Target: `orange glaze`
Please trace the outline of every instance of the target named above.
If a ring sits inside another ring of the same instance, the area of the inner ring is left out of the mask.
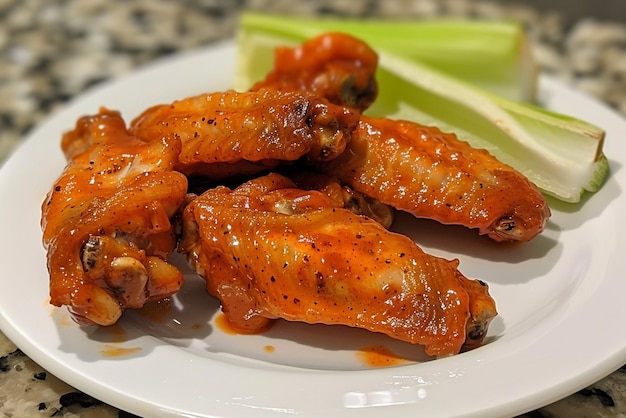
[[[293,48],[287,47],[278,47],[275,51],[274,68],[267,74],[266,78],[253,86],[253,90],[270,87],[280,90],[292,90],[311,93],[329,100],[334,103],[364,110],[375,100],[377,93],[377,86],[375,75],[378,59],[376,52],[363,41],[347,34],[330,32],[313,38]]]
[[[468,143],[461,141],[453,134],[443,132],[436,128],[405,121],[362,116],[358,128],[354,133],[346,151],[336,159],[322,164],[319,168],[367,196],[421,218],[433,219],[445,224],[455,224],[478,229],[480,234],[485,234],[496,241],[529,241],[542,231],[550,215],[546,200],[535,185],[513,168],[500,162],[486,151],[472,148]]]
[[[486,285],[466,278],[457,269],[458,263],[426,254],[408,237],[385,230],[379,223],[337,206],[321,192],[299,190],[284,176],[273,174],[247,182],[234,190],[223,187],[213,188],[192,201],[183,212],[183,235],[179,247],[193,266],[207,281],[207,290],[219,299],[228,322],[218,317],[217,324],[230,333],[256,332],[263,330],[276,318],[309,323],[341,324],[383,333],[400,340],[423,345],[430,356],[456,354],[470,339],[473,346],[481,344],[489,321],[496,315],[495,305]],[[466,333],[477,328],[482,332]]]
[[[359,359],[366,365],[370,367],[383,367],[394,366],[408,362],[408,360],[399,357],[386,347],[379,345],[370,345],[360,348],[356,353]]]
[[[260,90],[242,93],[233,91],[219,92],[186,98],[167,105],[155,106],[146,110],[131,123],[131,130],[136,136],[150,142],[158,142],[161,138],[180,137],[182,147],[175,169],[188,175],[199,175],[215,179],[251,175],[276,166],[281,162],[297,160],[305,156],[314,161],[321,161],[333,158],[343,151],[358,121],[358,112],[330,103],[322,98],[307,96],[294,92],[284,92],[272,90]]]
[[[269,353],[274,353],[276,349],[274,346],[270,345],[266,345],[263,347],[264,351],[265,351]]]
[[[445,134],[438,129],[410,122],[362,116],[345,151],[339,157],[321,165],[323,170],[338,177],[340,181],[369,197],[420,217],[434,219],[446,224],[458,224],[473,228],[497,241],[528,241],[542,231],[550,213],[547,203],[537,188],[520,173],[499,161],[484,150],[475,149],[452,134]],[[317,94],[333,102],[363,110],[373,102],[376,96],[375,72],[377,65],[377,55],[367,44],[348,35],[337,33],[325,33],[292,48],[280,47],[276,49],[274,67],[263,80],[254,85],[253,89],[272,88]]]
[[[186,176],[172,170],[180,150],[180,144],[178,140],[145,142],[134,137],[129,133],[119,112],[102,109],[99,114],[80,118],[74,129],[63,135],[62,148],[69,161],[62,174],[55,182],[42,205],[43,244],[47,252],[47,265],[50,276],[50,303],[56,306],[66,305],[77,321],[84,324],[110,325],[116,322],[125,308],[139,308],[147,301],[169,296],[178,290],[182,284],[182,274],[164,260],[174,248],[176,240],[170,219],[183,203],[187,190]]]

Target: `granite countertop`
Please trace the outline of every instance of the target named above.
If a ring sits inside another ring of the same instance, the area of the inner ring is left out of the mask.
[[[491,19],[515,19],[525,23],[531,37],[536,56],[544,71],[552,73],[565,82],[603,101],[621,113],[626,114],[626,24],[588,17],[579,19],[550,9],[548,0],[540,11],[522,3],[469,0],[359,1],[346,0],[304,1],[241,0],[237,1],[202,0],[172,1],[135,0],[126,2],[63,0],[0,0],[0,163],[5,160],[31,129],[65,103],[91,86],[132,70],[159,57],[202,46],[220,39],[232,37],[235,31],[237,13],[245,8],[258,10],[310,15],[331,14],[342,16],[382,16],[390,18],[427,17],[442,15],[468,16]],[[4,417],[116,417],[134,416],[116,409],[65,384],[36,364],[0,332],[0,414]],[[626,417],[626,365],[608,377],[562,400],[525,415],[531,417]]]

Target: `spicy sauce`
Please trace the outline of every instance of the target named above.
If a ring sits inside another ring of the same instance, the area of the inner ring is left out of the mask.
[[[408,360],[399,357],[387,348],[381,345],[369,345],[364,347],[363,347],[357,351],[357,355],[364,364],[371,367],[385,367],[399,365],[408,362]]]

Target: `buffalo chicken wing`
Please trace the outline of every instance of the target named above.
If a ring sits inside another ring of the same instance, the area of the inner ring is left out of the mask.
[[[199,175],[219,180],[253,175],[275,167],[281,162],[292,162],[303,157],[316,161],[324,161],[334,158],[344,150],[358,122],[358,112],[332,104],[323,99],[292,92],[283,92],[272,90],[261,90],[245,93],[231,91],[208,94],[188,98],[165,105],[159,105],[146,110],[130,124],[134,135],[147,141],[152,141],[173,136],[180,138],[182,145],[176,169],[188,175]]]
[[[419,217],[433,219],[446,224],[456,224],[478,229],[480,234],[485,234],[496,241],[528,241],[540,233],[550,215],[550,210],[545,199],[536,186],[516,170],[499,161],[486,151],[472,148],[468,143],[459,140],[455,135],[412,122],[362,116],[358,128],[354,133],[346,151],[336,160],[318,165],[324,172],[331,174],[365,195]]]
[[[473,228],[497,241],[528,241],[542,231],[550,213],[545,199],[534,185],[513,168],[500,162],[486,151],[474,149],[453,134],[445,134],[437,129],[410,122],[362,116],[359,125],[346,149],[339,158],[319,165],[323,171],[335,176],[342,182],[369,197],[420,217],[433,219],[448,224],[458,224]],[[377,91],[373,81],[377,63],[376,53],[361,41],[341,33],[326,33],[311,39],[294,48],[276,48],[274,67],[265,79],[257,83],[254,88],[274,88],[318,94],[334,102],[364,110],[374,101]]]
[[[182,286],[182,274],[164,260],[176,246],[176,239],[170,220],[179,209],[187,192],[187,180],[185,176],[171,170],[180,150],[180,143],[176,140],[145,142],[130,136],[119,113],[103,109],[98,115],[80,118],[74,129],[63,136],[62,145],[69,162],[43,203],[42,210],[43,243],[47,251],[47,263],[50,276],[50,291],[51,303],[57,306],[66,305],[79,323],[109,325],[116,322],[124,309],[141,307],[147,301],[170,296]]]
[[[233,190],[222,186],[210,190],[193,200],[183,211],[183,235],[180,248],[197,272],[206,279],[208,291],[221,301],[223,311],[233,327],[252,332],[262,330],[275,318],[312,323],[341,324],[386,334],[397,339],[424,346],[427,354],[440,356],[458,353],[465,346],[472,347],[482,343],[488,322],[496,315],[495,304],[487,292],[487,284],[466,279],[457,269],[457,263],[425,254],[415,243],[405,236],[390,232],[374,221],[337,206],[323,193],[298,189],[290,180],[277,173],[249,181]]]
[[[218,298],[232,327],[251,332],[263,331],[275,318],[310,323],[341,324],[381,333],[396,339],[423,346],[429,355],[446,356],[481,345],[497,309],[484,281],[467,279],[457,268],[459,263],[426,254],[409,238],[387,230],[393,219],[393,208],[445,223],[466,225],[498,241],[528,241],[542,230],[550,212],[543,197],[528,180],[484,151],[474,149],[451,134],[410,122],[368,117],[361,114],[376,98],[376,54],[364,43],[347,35],[331,33],[313,39],[296,48],[278,48],[274,70],[247,92],[224,91],[200,95],[146,109],[126,127],[119,113],[103,109],[98,115],[81,118],[61,142],[68,164],[42,205],[43,244],[47,250],[51,303],[57,306],[66,305],[79,323],[114,324],[126,308],[139,308],[148,301],[172,295],[182,284],[182,274],[165,260],[175,248],[185,254],[191,266],[205,279],[208,292]],[[180,234],[175,233],[173,217],[180,221]],[[203,190],[190,190],[189,178]]]

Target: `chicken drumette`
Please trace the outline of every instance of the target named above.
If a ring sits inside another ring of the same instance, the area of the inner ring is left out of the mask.
[[[147,109],[130,124],[134,135],[149,142],[174,136],[180,138],[182,147],[175,169],[189,175],[198,175],[218,180],[255,175],[286,162],[292,162],[303,157],[311,161],[325,161],[334,158],[344,150],[358,122],[359,113],[344,107],[335,105],[322,98],[293,92],[284,92],[273,90],[260,90],[252,92],[240,93],[231,91],[200,95]]]
[[[335,176],[342,182],[369,197],[419,217],[433,219],[445,224],[455,224],[478,229],[480,234],[485,234],[496,241],[528,241],[541,233],[551,213],[546,200],[535,185],[513,168],[499,161],[485,150],[475,149],[452,134],[443,132],[436,128],[421,125],[412,122],[362,116],[359,124],[346,151],[335,160],[319,164],[318,168],[324,172]]]
[[[495,305],[484,283],[467,279],[457,269],[458,263],[427,255],[409,238],[389,231],[373,220],[339,207],[323,193],[298,189],[290,180],[277,173],[249,181],[233,190],[223,186],[210,190],[193,200],[183,211],[183,235],[180,248],[197,272],[206,279],[208,291],[221,301],[223,310],[233,327],[248,331],[264,330],[272,319],[279,318],[310,323],[341,324],[383,333],[397,339],[425,346],[427,354],[440,356],[458,353],[464,346],[470,348],[482,343],[489,322],[496,314]]]

